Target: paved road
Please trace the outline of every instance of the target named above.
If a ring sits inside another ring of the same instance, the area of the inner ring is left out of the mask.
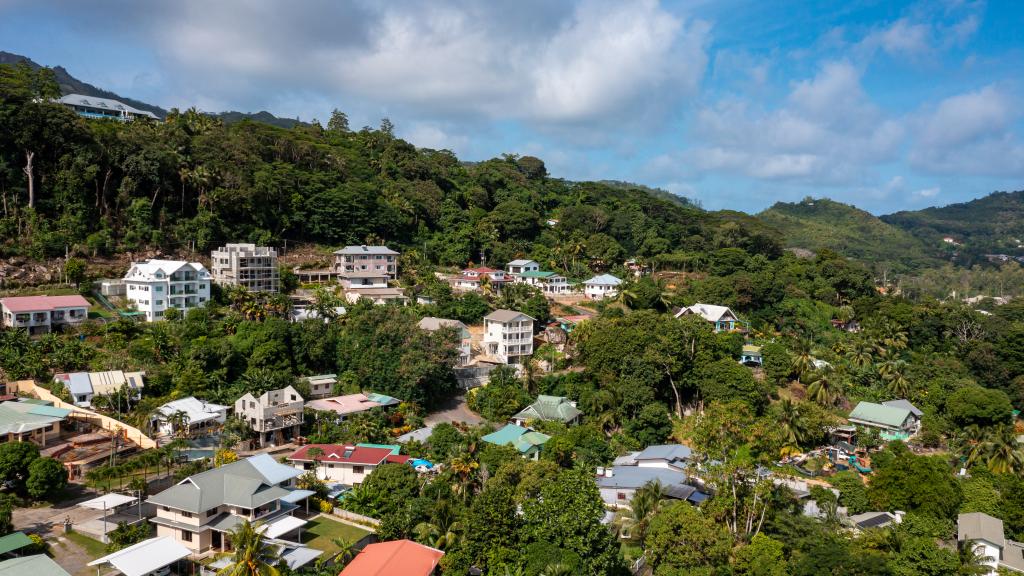
[[[437,410],[428,415],[424,419],[425,425],[432,426],[444,422],[464,422],[471,425],[475,425],[480,424],[483,420],[479,415],[471,411],[466,404],[466,400],[463,395],[459,395],[441,404]]]

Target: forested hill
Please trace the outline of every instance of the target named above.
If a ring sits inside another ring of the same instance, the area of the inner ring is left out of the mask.
[[[918,211],[904,211],[881,217],[884,221],[900,228],[934,245],[943,245],[943,237],[950,237],[962,246],[956,247],[959,261],[966,264],[981,259],[984,254],[995,254],[1024,255],[1024,191],[1011,192],[997,192],[969,202],[929,208]]]
[[[936,264],[935,250],[930,249],[926,244],[909,232],[887,223],[865,211],[852,206],[826,199],[807,199],[798,203],[777,203],[756,217],[779,231],[786,248],[802,248],[816,252],[826,248],[875,266],[892,267],[895,271],[913,269]]]
[[[278,244],[287,238],[329,245],[384,241],[442,264],[463,265],[484,253],[492,263],[527,256],[576,276],[588,276],[590,264],[619,262],[628,256],[659,257],[741,248],[752,254],[778,255],[782,249],[770,234],[678,202],[655,197],[641,187],[566,181],[549,177],[540,158],[510,156],[467,165],[448,152],[420,149],[394,136],[392,123],[384,119],[379,129],[350,130],[343,114],[337,113],[324,129],[318,125],[286,129],[249,121],[229,125],[198,112],[170,113],[165,122],[138,121],[130,123],[85,120],[48,100],[58,89],[48,69],[0,66],[0,190],[4,194],[0,231],[0,255],[24,254],[35,257],[63,255],[66,247],[81,254],[136,252],[153,246],[168,249],[193,245],[201,252],[227,240]],[[31,153],[31,179],[24,173]]]

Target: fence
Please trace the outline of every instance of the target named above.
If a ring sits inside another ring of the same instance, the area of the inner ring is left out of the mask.
[[[360,524],[376,527],[380,524],[380,520],[338,508],[334,508],[333,514],[346,520]]]
[[[133,442],[145,450],[157,448],[157,442],[136,428],[118,420],[63,401],[48,390],[32,382],[31,391],[36,397],[53,403],[57,407],[72,410],[72,416],[77,420],[87,422],[94,426],[117,434],[124,438]]]

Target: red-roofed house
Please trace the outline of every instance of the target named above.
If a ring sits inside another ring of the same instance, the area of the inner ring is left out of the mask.
[[[338,576],[432,576],[440,559],[444,556],[444,552],[409,540],[396,540],[367,545],[346,567]]]
[[[87,318],[90,303],[81,295],[49,296],[34,296],[12,297],[0,299],[0,316],[4,326],[26,328],[30,334],[41,334],[50,332],[53,327],[81,323]]]
[[[393,454],[391,449],[361,446],[330,444],[310,444],[300,448],[288,458],[294,468],[306,471],[315,470],[317,477],[332,482],[337,482],[351,486],[359,485],[377,467],[386,463],[406,463],[410,456]],[[315,456],[309,452],[315,448],[321,452]]]
[[[486,278],[492,288],[496,292],[500,292],[502,288],[510,279],[506,276],[504,271],[486,267],[478,267],[462,270],[460,276],[455,277],[452,282],[455,289],[466,291],[480,291],[483,280]]]

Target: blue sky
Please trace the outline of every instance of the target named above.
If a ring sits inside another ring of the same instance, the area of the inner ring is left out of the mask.
[[[0,0],[0,49],[23,54],[45,65],[63,65],[76,77],[127,96],[169,107],[273,112],[278,115],[325,121],[334,107],[347,111],[354,126],[372,125],[389,116],[400,135],[419,146],[451,149],[464,159],[479,160],[510,152],[544,158],[552,175],[573,179],[617,179],[657,186],[698,200],[706,207],[758,211],[777,201],[826,196],[879,213],[964,201],[997,190],[1024,190],[1024,39],[1024,3],[1011,1],[870,1],[822,2],[713,0],[680,2],[590,0],[498,2],[446,0],[433,2],[184,0],[180,2]]]

